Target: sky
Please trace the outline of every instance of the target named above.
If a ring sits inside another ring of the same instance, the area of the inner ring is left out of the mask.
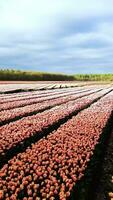
[[[40,71],[71,74],[82,73],[113,73],[113,0],[0,0],[0,69],[7,69],[5,68],[14,69]]]

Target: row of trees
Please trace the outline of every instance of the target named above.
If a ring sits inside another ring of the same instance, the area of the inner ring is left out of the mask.
[[[0,80],[11,81],[66,81],[70,80],[70,81],[74,80],[74,77],[72,76],[61,74],[44,73],[40,72],[31,72],[27,71],[11,70],[0,70]]]
[[[0,73],[0,80],[9,81],[75,81],[73,80],[78,81],[113,81],[113,74],[81,74],[71,75],[59,74],[51,73],[35,72],[26,71],[14,70],[2,70],[1,68]]]
[[[113,74],[76,74],[74,77],[75,80],[80,81],[113,81]]]

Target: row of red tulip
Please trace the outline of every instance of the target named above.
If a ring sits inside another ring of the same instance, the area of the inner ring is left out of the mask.
[[[14,92],[23,91],[38,90],[43,90],[41,89],[45,90],[57,88],[69,88],[81,86],[86,86],[89,84],[79,83],[68,83],[64,84],[64,82],[62,83],[59,82],[55,83],[56,82],[51,83],[53,82],[49,83],[44,81],[43,83],[38,82],[37,84],[20,84],[22,83],[18,84],[18,83],[13,84],[9,84],[9,82],[6,83],[6,81],[4,84],[0,85],[0,94],[4,94],[5,92],[5,94]]]
[[[58,91],[58,94],[61,90],[61,92],[76,91],[88,90],[95,89],[101,89],[101,88],[105,89],[107,87],[105,86],[84,86],[84,87],[68,88],[57,89],[47,90],[41,90],[43,91],[39,90],[34,91],[22,92],[18,93],[4,94],[0,94],[0,102],[5,100],[7,99],[11,100],[9,99],[15,98],[13,99],[20,97],[25,97],[38,94],[40,95],[42,94],[46,94],[50,93],[49,94],[54,92],[57,93]]]
[[[5,94],[0,94],[0,100],[3,100],[13,98],[25,96],[33,95],[34,94],[39,94],[37,93],[41,94],[45,94],[45,93],[53,91],[54,90],[48,90],[50,91],[45,90],[39,91],[35,90],[37,91],[33,91],[21,92],[17,93]],[[56,91],[55,89],[54,91]],[[58,88],[58,90],[59,90],[59,89]]]
[[[58,106],[49,110],[43,112],[32,116],[29,116],[15,122],[10,123],[0,127],[0,157],[6,156],[5,155],[9,149],[13,149],[17,144],[20,145],[27,139],[36,135],[43,135],[45,128],[46,130],[57,123],[59,123],[61,120],[66,118],[73,113],[77,113],[80,110],[91,104],[93,102],[105,94],[110,90],[108,89],[101,91],[94,94],[92,94],[86,97],[82,97],[81,99],[76,99],[78,100],[68,102],[63,105]]]
[[[49,89],[53,89],[55,87],[55,83],[51,83],[53,82],[49,83],[45,82],[41,83],[39,82],[36,84],[30,84],[32,83],[26,84],[20,84],[22,83],[18,84],[18,83],[13,84],[9,84],[9,82],[6,83],[5,81],[5,83],[0,85],[0,94],[4,94],[4,93],[6,94],[12,92],[24,91],[37,90],[43,90],[41,89],[45,90],[49,88]],[[67,87],[63,86],[63,84],[61,84],[62,88],[66,88]],[[60,85],[57,87],[60,88]]]
[[[52,99],[51,101],[51,99],[40,103],[37,103],[29,105],[22,107],[16,108],[9,110],[5,110],[0,112],[0,124],[2,125],[4,123],[10,122],[15,119],[18,118],[20,118],[28,115],[31,114],[38,112],[40,112],[53,107],[57,105],[59,105],[65,103],[69,101],[76,100],[74,99],[80,98],[84,96],[86,96],[99,90],[92,90],[87,92],[84,92],[86,91],[79,93],[77,91],[77,95],[76,93],[72,95],[71,94],[66,96],[60,97],[56,99]]]
[[[37,199],[43,200],[48,199],[53,200],[55,199],[66,200],[70,195],[74,185],[80,180],[83,175],[89,161],[92,155],[96,145],[98,144],[100,136],[110,117],[113,110],[113,91],[97,102],[93,104],[88,108],[82,111],[76,116],[69,120],[46,138],[41,139],[41,140],[34,144],[33,144],[31,148],[27,148],[25,152],[17,154],[14,158],[8,161],[0,171],[0,199],[12,200],[21,199],[25,200],[29,198],[31,200]]]
[[[58,91],[54,90],[51,90],[47,92],[48,91],[41,92],[37,91],[33,92],[28,92],[26,95],[25,92],[22,96],[22,94],[17,94],[11,97],[7,98],[5,98],[5,94],[3,99],[3,96],[0,100],[0,103],[11,102],[15,101],[24,100],[30,99],[38,97],[42,97],[46,96],[44,97],[51,95],[64,93],[64,94],[68,92],[73,92],[71,91],[75,92],[73,91],[77,92],[81,91],[84,89],[78,90],[74,90],[76,89],[71,90],[73,89],[69,90],[61,90],[59,89]],[[87,88],[86,90],[88,90]]]
[[[53,94],[49,96],[42,97],[38,97],[38,94],[37,97],[32,97],[30,100],[29,98],[24,100],[20,100],[11,102],[7,102],[0,105],[0,111],[4,110],[11,109],[19,107],[24,107],[22,106],[30,105],[36,103],[45,101],[49,100],[54,99],[68,95],[70,95],[76,93],[75,91],[69,92],[69,91],[64,93],[60,92],[59,94]]]
[[[51,90],[38,90],[23,92],[16,93],[6,94],[0,94],[0,100],[8,99],[9,97],[9,99],[12,98],[20,97],[24,96],[28,96],[32,94],[45,94],[50,92],[51,93],[53,91],[58,91],[61,89],[53,89]],[[68,89],[62,89],[64,91]]]
[[[90,87],[94,87],[94,85],[86,84],[73,84],[73,82],[71,86],[71,84],[69,85],[68,83],[67,88],[65,84],[65,87],[62,83],[60,84],[54,84],[56,83],[52,84],[51,83],[49,84],[50,83],[43,84],[45,83],[39,84],[39,83],[37,84],[1,84],[0,87],[0,96],[5,95],[7,96],[8,94],[8,96],[16,93],[20,91],[22,93],[28,92],[31,91],[36,91],[36,90],[40,92],[42,90],[48,91],[52,89],[53,91],[54,89],[57,90],[62,88],[62,90],[75,88],[76,90],[76,88],[87,87],[87,86]],[[99,85],[98,86],[99,88]]]

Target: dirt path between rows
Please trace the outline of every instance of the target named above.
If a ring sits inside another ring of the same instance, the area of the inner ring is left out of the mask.
[[[110,199],[108,195],[109,192],[113,192],[113,182],[112,184],[111,179],[113,175],[113,128],[110,136],[110,137],[108,141],[108,144],[106,148],[104,159],[102,164],[102,168],[101,168],[99,180],[97,184],[97,187],[95,189],[95,195],[94,200],[108,200]]]

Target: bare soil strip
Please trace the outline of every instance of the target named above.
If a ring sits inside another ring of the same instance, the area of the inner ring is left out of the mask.
[[[109,192],[113,192],[113,183],[111,181],[113,174],[113,128],[110,135],[110,136],[108,140],[108,144],[106,146],[105,154],[101,169],[100,174],[99,180],[96,188],[95,189],[95,193],[94,200],[108,200],[110,199],[108,195]],[[112,122],[113,124],[113,120],[112,118]]]

